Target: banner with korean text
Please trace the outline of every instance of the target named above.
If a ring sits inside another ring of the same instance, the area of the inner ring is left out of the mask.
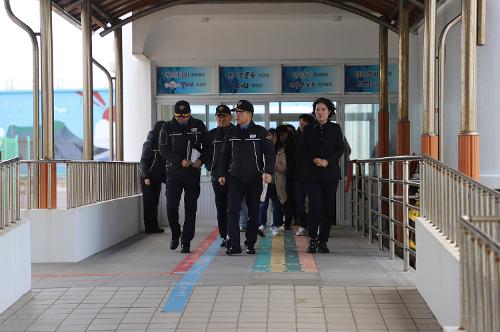
[[[210,67],[157,67],[157,94],[210,94],[215,92],[213,87],[214,77],[214,68]]]
[[[324,93],[338,93],[342,92],[342,88],[340,84],[342,79],[341,76],[341,66],[326,65],[328,66],[282,66],[282,93],[313,93],[317,94]]]
[[[267,94],[276,93],[275,82],[275,67],[269,66],[237,67],[221,67],[219,69],[219,93],[224,94]]]

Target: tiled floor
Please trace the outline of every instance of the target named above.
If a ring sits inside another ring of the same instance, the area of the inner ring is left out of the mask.
[[[201,275],[183,312],[162,312],[171,292],[182,276],[170,272],[187,256],[168,249],[169,236],[165,233],[151,236],[140,235],[76,264],[33,264],[33,289],[0,316],[0,331],[193,331],[378,331],[441,331],[439,324],[415,288],[415,271],[402,272],[402,262],[388,260],[386,252],[378,252],[376,244],[369,244],[356,231],[334,229],[330,245],[332,254],[318,254],[314,256],[318,269],[317,273],[302,272],[286,273],[251,273],[255,255],[227,257],[221,249]],[[199,223],[192,245],[193,250],[214,229],[213,223]]]
[[[416,290],[412,288],[378,287],[302,286],[203,286],[196,286],[184,313],[161,313],[169,289],[153,287],[107,287],[85,288],[35,289],[0,316],[0,331],[177,331],[356,331],[440,331],[439,325]]]

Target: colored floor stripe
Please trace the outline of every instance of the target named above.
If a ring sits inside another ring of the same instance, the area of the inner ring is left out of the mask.
[[[280,235],[278,236],[272,237],[272,242],[271,265],[271,272],[285,272],[286,270],[285,254],[284,237]]]
[[[175,266],[171,272],[173,274],[181,274],[185,273],[191,269],[191,268],[198,260],[212,243],[216,239],[218,238],[219,234],[218,228],[215,228],[212,232],[205,237],[197,248],[193,252],[188,255],[176,266]]]
[[[271,251],[272,249],[272,234],[269,230],[266,234],[266,237],[261,237],[258,243],[255,263],[252,270],[254,272],[270,272]]]
[[[312,254],[307,253],[306,250],[308,246],[308,238],[304,236],[296,236],[295,238],[297,250],[299,256],[302,272],[310,272],[317,273],[318,269],[314,258]]]
[[[219,241],[216,241],[217,236],[208,247],[206,250],[185,274],[180,281],[176,283],[162,311],[165,312],[183,312],[188,302],[193,290],[193,288],[197,283],[201,275],[208,266],[220,249],[220,245]]]
[[[295,238],[294,231],[290,230],[285,230],[283,234],[284,238],[285,251],[286,267],[286,272],[301,272],[301,266],[300,261],[297,250]]]

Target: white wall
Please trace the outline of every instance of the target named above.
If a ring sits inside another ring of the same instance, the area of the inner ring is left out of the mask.
[[[11,305],[17,301],[20,297],[31,289],[31,254],[30,231],[30,225],[29,221],[23,221],[1,231],[0,232],[0,314],[4,311]]]
[[[444,330],[455,330],[460,324],[460,279],[459,271],[460,267],[459,258],[459,249],[453,245],[428,221],[420,217],[416,223],[416,233],[418,238],[416,270],[417,272],[417,288],[440,324]]]
[[[500,83],[496,78],[500,76],[500,67],[498,63],[498,54],[500,54],[500,38],[497,32],[500,30],[500,23],[497,19],[500,15],[500,1],[487,1],[487,36],[486,45],[478,48],[477,83],[477,109],[478,131],[480,138],[480,170],[481,182],[493,188],[500,188],[500,145],[497,144],[498,136],[495,124],[500,123],[500,114],[497,110],[500,99]],[[460,130],[461,92],[460,77],[461,63],[460,51],[461,47],[461,23],[451,29],[447,37],[445,77],[445,106],[444,110],[445,118],[445,163],[454,168],[458,168],[458,135]],[[422,132],[422,111],[423,107],[422,88],[423,27],[418,32],[418,36],[412,37],[410,55],[411,78],[410,116],[412,124],[411,140],[412,151],[420,152],[420,136]],[[443,26],[460,13],[460,0],[449,0],[438,10],[436,34],[436,44]]]
[[[123,69],[124,73],[123,77],[124,81],[123,88],[123,107],[124,117],[123,121],[124,143],[124,161],[139,161],[142,149],[142,145],[146,138],[148,132],[152,127],[151,121],[152,99],[152,83],[150,61],[144,57],[137,57],[132,54],[132,26],[128,25],[123,28],[122,36],[123,40]]]
[[[31,249],[32,261],[36,263],[53,262],[77,262],[114,245],[140,232],[142,221],[141,213],[142,207],[142,196],[138,195],[109,201],[72,209],[52,210],[26,210],[22,212],[23,217],[31,221]]]

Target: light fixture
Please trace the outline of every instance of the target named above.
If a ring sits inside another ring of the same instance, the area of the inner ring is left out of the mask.
[[[203,23],[205,23],[209,22],[210,18],[208,17],[201,17],[200,21]]]

